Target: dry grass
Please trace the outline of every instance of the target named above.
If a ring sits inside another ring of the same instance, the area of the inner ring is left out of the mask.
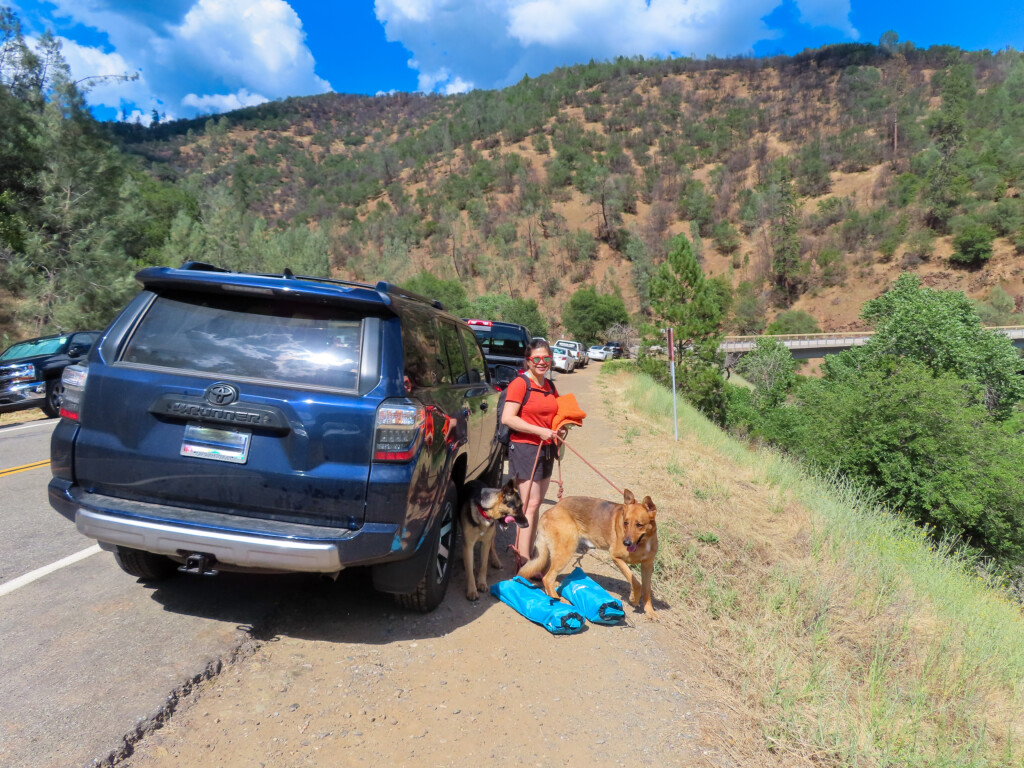
[[[643,485],[655,498],[672,500],[660,506],[656,593],[672,604],[686,604],[678,630],[708,650],[708,668],[732,684],[771,750],[820,765],[990,766],[1024,764],[1024,700],[1024,626],[1019,605],[950,547],[932,543],[921,530],[877,508],[864,494],[836,482],[807,477],[799,468],[771,452],[751,450],[725,435],[684,403],[680,403],[680,441],[673,441],[671,395],[645,377],[622,373],[602,378],[612,411],[622,413],[625,450],[635,453]]]

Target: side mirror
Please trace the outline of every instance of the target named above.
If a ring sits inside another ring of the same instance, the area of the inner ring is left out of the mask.
[[[81,344],[73,344],[68,351],[68,356],[72,358],[77,358],[83,356],[89,351],[90,347],[89,345]]]
[[[496,386],[503,388],[507,387],[518,375],[518,369],[512,366],[498,364],[494,368],[492,374],[492,383]]]

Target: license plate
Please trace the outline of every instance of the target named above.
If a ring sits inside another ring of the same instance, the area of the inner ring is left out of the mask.
[[[219,429],[196,424],[186,424],[180,455],[218,461],[242,464],[246,463],[251,437],[251,432]]]

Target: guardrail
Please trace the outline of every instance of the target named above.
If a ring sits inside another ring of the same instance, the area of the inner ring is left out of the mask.
[[[778,341],[791,350],[795,358],[802,359],[815,358],[865,344],[874,334],[870,331],[857,332],[750,336],[726,336],[719,348],[724,353],[745,353],[753,350],[757,340],[761,338],[770,338]],[[1013,341],[1014,346],[1024,349],[1024,326],[1004,326],[1000,327],[989,327],[988,330],[1006,335]]]

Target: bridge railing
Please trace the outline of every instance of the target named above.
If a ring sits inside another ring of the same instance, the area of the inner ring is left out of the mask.
[[[790,349],[844,349],[865,344],[875,333],[871,331],[859,331],[855,332],[794,334],[786,335],[767,335],[729,336],[725,337],[719,348],[724,352],[748,352],[753,350],[759,338],[768,338],[778,341]],[[1024,340],[1024,326],[999,326],[997,327],[988,327],[988,330],[1001,333],[1014,340]]]

